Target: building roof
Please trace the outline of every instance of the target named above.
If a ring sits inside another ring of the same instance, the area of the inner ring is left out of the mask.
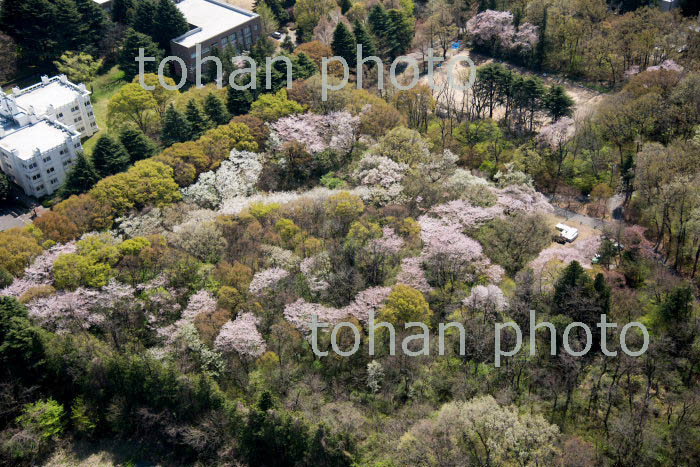
[[[36,149],[44,152],[61,145],[65,143],[68,137],[77,135],[77,133],[73,132],[63,125],[49,121],[45,119],[41,119],[36,122],[17,128],[9,130],[4,137],[0,137],[0,147],[9,152],[17,149],[19,158],[23,160],[27,160],[32,158]]]
[[[258,16],[257,14],[240,8],[213,0],[184,0],[175,3],[190,25],[195,26],[191,31],[173,40],[173,42],[188,48],[201,44],[206,47],[206,41],[241,25]]]
[[[26,110],[32,107],[35,114],[40,115],[45,114],[50,104],[55,108],[60,108],[75,101],[79,96],[90,93],[79,86],[72,83],[63,77],[57,76],[49,79],[44,77],[41,82],[33,86],[17,91],[13,91],[13,95],[18,106]]]

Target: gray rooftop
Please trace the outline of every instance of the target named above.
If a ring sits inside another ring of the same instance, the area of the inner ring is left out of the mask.
[[[193,25],[195,28],[187,33],[172,40],[176,43],[188,48],[193,47],[197,44],[203,44],[203,48],[208,45],[206,41],[215,37],[247,22],[258,15],[247,10],[213,0],[183,0],[176,3],[178,9],[182,12],[189,24]]]
[[[9,152],[16,150],[20,159],[27,160],[32,158],[36,149],[42,152],[49,150],[65,143],[66,139],[71,136],[76,136],[79,134],[58,123],[55,123],[45,119],[42,119],[19,128],[14,126],[5,121],[3,128],[6,132],[4,136],[0,138],[0,147]]]

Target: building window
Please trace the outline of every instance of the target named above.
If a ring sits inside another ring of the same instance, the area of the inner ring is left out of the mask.
[[[73,146],[77,149],[78,148],[80,148],[80,143],[78,143]]]
[[[80,121],[82,121],[82,117],[78,117],[74,119],[75,124],[76,123]]]
[[[88,116],[92,116],[95,114],[91,111],[89,111],[88,114]]]
[[[212,43],[210,47],[213,49],[218,47],[218,41],[213,43]]]
[[[46,170],[47,174],[53,173],[55,170],[55,168],[54,167],[50,167],[50,168]]]
[[[96,127],[98,125],[94,122],[92,122],[91,125],[92,127]]]
[[[40,191],[44,189],[44,185],[43,184],[38,186],[37,185],[36,190],[37,192]]]
[[[41,175],[40,174],[36,174],[31,177],[31,180],[36,180],[41,178]]]
[[[60,155],[63,155],[65,152],[65,150],[60,150]]]
[[[28,168],[28,169],[32,170],[30,169],[35,169],[37,167],[37,163],[35,162],[31,164],[30,164]]]
[[[60,113],[56,116],[59,118],[63,118],[63,113]]]
[[[58,179],[56,178],[54,178],[50,180],[50,183],[53,185],[57,183],[58,183]]]
[[[51,157],[49,156],[45,157],[43,160],[45,163],[51,161]]]
[[[222,46],[223,46],[227,45],[228,41],[228,39],[229,38],[225,37],[221,39],[221,42]]]
[[[82,127],[77,130],[80,132],[82,132],[86,130],[84,129],[86,128]]]

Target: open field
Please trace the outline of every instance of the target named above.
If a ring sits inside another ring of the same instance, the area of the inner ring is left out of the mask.
[[[93,93],[91,97],[96,118],[100,131],[88,139],[83,144],[84,150],[90,154],[100,136],[108,131],[107,118],[107,113],[109,101],[114,94],[126,83],[123,79],[123,73],[115,66],[105,74],[99,76],[89,84],[89,88]]]

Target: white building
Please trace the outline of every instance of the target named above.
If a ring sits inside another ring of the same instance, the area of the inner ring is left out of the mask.
[[[0,91],[0,169],[8,175],[14,183],[22,187],[27,195],[39,197],[53,194],[63,183],[69,169],[75,160],[78,151],[82,151],[81,138],[96,133],[97,127],[89,97],[89,91],[82,85],[75,85],[62,76],[52,78],[43,77],[41,83],[22,90],[14,88],[12,96]]]
[[[24,89],[13,88],[12,94],[19,109],[29,114],[32,113],[38,116],[52,116],[60,122],[68,126],[72,126],[85,138],[91,136],[99,130],[96,121],[90,98],[91,93],[84,84],[72,84],[65,75],[59,75],[51,78],[42,75],[41,82]]]

